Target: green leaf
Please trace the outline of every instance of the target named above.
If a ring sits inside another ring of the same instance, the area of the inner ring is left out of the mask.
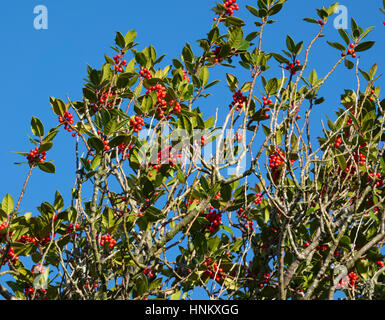
[[[51,142],[47,142],[42,144],[41,144],[39,148],[39,152],[42,153],[40,152],[45,152],[51,149],[53,145],[53,143]]]
[[[318,24],[318,21],[316,19],[310,18],[304,18],[303,20],[310,23]]]
[[[107,124],[106,124],[104,129],[104,133],[106,136],[110,136],[112,134],[116,131],[118,127],[118,122],[114,119],[110,119],[112,120],[109,120]]]
[[[2,201],[1,207],[4,212],[8,215],[14,210],[14,201],[11,195],[7,194],[6,194]]]
[[[55,194],[55,198],[53,206],[55,210],[59,211],[63,209],[64,205],[64,201],[62,196],[61,195],[59,191],[56,191]]]
[[[282,9],[283,5],[282,3],[278,3],[273,6],[273,7],[268,10],[268,15],[271,16],[277,14]]]
[[[100,155],[96,155],[92,161],[90,165],[90,167],[93,171],[94,170],[100,165],[101,161],[101,159]]]
[[[246,7],[250,13],[257,17],[261,16],[259,14],[259,10],[256,8],[252,6],[248,5],[246,5]]]
[[[36,136],[40,137],[44,136],[44,127],[42,123],[39,118],[33,117],[32,118],[31,123],[31,127],[32,133]]]
[[[201,176],[200,179],[200,183],[205,192],[206,192],[210,191],[210,187],[205,177],[203,176]]]
[[[127,45],[133,42],[135,39],[137,35],[137,34],[136,30],[132,30],[127,32],[124,38],[125,42],[126,46]]]
[[[38,166],[42,171],[49,173],[55,173],[55,167],[53,163],[49,162],[45,162],[43,163],[39,163]]]
[[[315,69],[310,73],[309,80],[310,84],[313,86],[317,83],[318,79],[318,76],[316,71]]]
[[[286,41],[286,45],[289,51],[294,54],[295,52],[295,46],[296,48],[294,40],[288,35],[287,36]]]
[[[342,170],[345,170],[346,168],[346,160],[344,156],[340,154],[340,152],[337,148],[336,151],[339,154],[336,156],[337,160],[337,161]]]
[[[335,48],[341,51],[345,51],[346,47],[345,49],[345,46],[337,42],[331,42],[327,41],[328,44],[334,48]]]
[[[352,69],[354,67],[354,63],[347,59],[345,59],[345,65],[348,69]]]
[[[267,83],[265,87],[266,93],[270,95],[274,94],[278,89],[278,82],[276,78],[271,78]]]
[[[203,66],[200,71],[198,76],[203,86],[207,85],[209,78],[209,71],[207,67],[208,66]]]
[[[360,40],[364,39],[374,27],[370,27],[366,29],[362,34],[360,38]]]
[[[371,80],[375,75],[377,71],[378,66],[376,62],[371,68],[369,71],[369,76]]]
[[[270,216],[270,211],[268,207],[267,206],[264,210],[264,221],[266,224],[269,220]]]
[[[227,184],[223,184],[221,188],[221,196],[223,200],[227,202],[231,200],[232,192],[232,190],[231,185]]]
[[[263,125],[263,130],[266,136],[269,136],[271,132],[270,128],[265,125]]]
[[[220,244],[220,240],[218,236],[216,236],[208,240],[207,246],[209,251],[210,252],[214,252],[219,249],[218,248]]]
[[[280,63],[289,64],[290,62],[290,61],[281,55],[276,53],[271,53],[272,56]]]
[[[229,32],[230,34],[228,42],[231,47],[233,48],[237,48],[242,44],[243,40],[243,31],[241,27],[234,27],[236,28],[232,28]]]
[[[299,55],[302,50],[303,46],[303,41],[299,42],[295,47],[295,51],[294,53],[297,57]]]
[[[235,17],[227,17],[226,20],[226,22],[232,25],[237,26],[244,26],[245,24],[243,20],[239,18]]]
[[[88,145],[92,148],[99,152],[103,150],[105,146],[102,140],[96,137],[90,137],[87,141]]]
[[[359,70],[363,77],[368,81],[370,81],[370,77],[368,73],[359,68]]]
[[[118,31],[116,33],[115,41],[116,45],[120,47],[121,48],[125,48],[125,39],[122,34]]]
[[[179,167],[177,167],[177,177],[179,181],[183,184],[187,183],[186,182],[186,181],[185,177],[183,173]]]
[[[213,127],[215,120],[214,116],[211,117],[204,122],[204,125],[205,129],[211,129]]]
[[[59,116],[64,114],[67,109],[65,104],[61,99],[57,99],[53,97],[50,97],[50,103],[55,114]]]
[[[170,300],[179,300],[181,295],[181,291],[179,290],[175,291],[170,297]]]
[[[233,92],[235,92],[237,90],[238,86],[238,80],[233,74],[227,73],[226,72],[226,77],[227,83],[229,87],[229,89]]]
[[[343,40],[345,41],[346,45],[349,45],[350,44],[350,40],[348,35],[346,31],[344,29],[340,28],[339,27],[338,31]]]
[[[375,43],[375,41],[365,41],[367,42],[362,42],[357,45],[354,50],[356,51],[354,52],[359,52],[367,50],[371,48]]]
[[[207,89],[213,86],[219,82],[221,82],[219,80],[215,80],[206,85],[204,89]]]
[[[46,136],[43,140],[43,143],[50,142],[54,139],[58,132],[59,131],[55,128],[51,128],[53,129],[50,129]]]
[[[189,44],[187,42],[186,44],[182,51],[182,57],[184,62],[188,62],[192,63],[193,61],[193,53]]]

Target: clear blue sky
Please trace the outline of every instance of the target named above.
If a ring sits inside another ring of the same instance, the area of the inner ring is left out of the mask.
[[[116,0],[112,3],[86,0],[78,1],[31,0],[27,1],[7,1],[2,4],[2,15],[0,20],[2,49],[0,53],[1,69],[0,86],[2,118],[0,148],[0,163],[2,182],[0,186],[0,199],[8,192],[16,199],[21,191],[22,183],[27,173],[27,166],[15,166],[14,162],[23,161],[22,157],[8,151],[29,151],[32,147],[27,136],[30,132],[30,121],[32,116],[40,117],[47,129],[58,124],[57,117],[50,111],[49,96],[65,99],[67,94],[74,100],[80,99],[83,80],[86,74],[86,64],[99,68],[104,62],[104,54],[113,56],[112,46],[117,29],[124,34],[128,30],[137,29],[140,50],[152,43],[159,54],[168,53],[163,64],[171,64],[172,58],[179,56],[186,41],[193,44],[195,40],[204,37],[211,27],[214,14],[210,9],[215,5],[215,1],[209,0],[185,1],[178,0],[158,1],[153,0],[139,1]],[[59,190],[67,200],[74,182],[73,139],[67,132],[61,131],[56,139],[54,148],[48,153],[47,160],[54,160],[57,173],[52,175],[38,171],[34,172],[21,206],[22,212],[31,211],[36,214],[36,208],[42,201],[53,201],[55,190]],[[283,12],[276,16],[277,23],[266,28],[263,49],[279,52],[284,46],[286,35],[290,34],[296,42],[303,40],[306,45],[317,30],[317,26],[301,21],[305,17],[316,17],[315,8],[332,4],[330,0],[289,0]],[[361,53],[360,67],[367,70],[374,62],[378,62],[380,71],[384,72],[385,27],[382,23],[385,19],[378,9],[383,1],[366,1],[350,0],[339,3],[347,7],[349,18],[353,16],[362,28],[376,26],[367,39],[378,41],[370,52]],[[320,130],[319,116],[326,114],[333,118],[335,108],[339,106],[339,96],[345,88],[355,88],[354,71],[348,71],[341,65],[334,76],[328,80],[327,89],[320,92],[328,99],[314,113],[314,135]],[[207,99],[201,106],[201,110],[207,112],[207,118],[212,115],[217,107],[225,114],[231,101],[231,94],[225,88],[224,72],[234,72],[231,68],[212,72],[213,81],[217,75],[222,77],[222,85],[218,85],[218,95]],[[326,39],[321,39],[314,47],[309,71],[315,67],[321,77],[339,56],[339,51],[326,45]],[[34,30],[33,23],[35,16],[33,10],[36,5],[45,5],[48,9],[48,30]],[[235,15],[247,19],[254,19],[245,8],[245,4],[255,5],[256,1],[237,0],[241,9]],[[331,21],[325,29],[328,41],[341,41]],[[277,64],[272,59],[272,68],[276,77],[280,73]],[[246,29],[253,32],[253,22]]]

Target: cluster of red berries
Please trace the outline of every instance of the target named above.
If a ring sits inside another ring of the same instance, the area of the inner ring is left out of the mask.
[[[75,230],[79,228],[79,224],[69,224],[66,229],[66,234],[72,234]]]
[[[181,109],[182,109],[180,104],[178,101],[175,103],[175,107],[174,105],[173,111],[175,111],[177,113],[181,113]],[[173,101],[170,101],[171,106],[173,103]]]
[[[286,70],[290,70],[290,74],[293,75],[294,75],[298,72],[295,69],[296,66],[300,65],[300,60],[297,59],[295,62],[295,64],[293,63],[288,64],[285,68]]]
[[[257,193],[254,202],[256,205],[260,205],[262,201],[263,197],[261,193]]]
[[[48,244],[51,240],[51,236],[49,235],[41,239],[40,236],[41,235],[37,235],[36,237],[38,242],[39,243],[44,246],[44,245]]]
[[[208,268],[202,274],[204,277],[208,277],[207,276],[214,280],[218,282],[224,279],[225,278],[225,274],[223,273],[223,269],[216,263],[212,263],[212,259],[210,258],[206,260],[202,263]]]
[[[152,73],[150,71],[143,67],[139,72],[140,76],[145,78],[150,79],[152,78]]]
[[[346,122],[347,127],[348,126],[352,124],[353,123],[353,119],[352,118],[348,118]]]
[[[276,181],[278,178],[281,170],[280,169],[282,164],[284,164],[285,160],[285,153],[279,148],[277,148],[274,152],[269,155],[269,166],[271,169],[272,176],[274,181]],[[291,164],[293,164],[295,160],[290,160]]]
[[[233,100],[232,102],[229,106],[230,110],[231,109],[236,105],[236,111],[238,111],[242,108],[243,108],[246,98],[240,90],[236,91],[233,96]]]
[[[35,245],[36,245],[40,244],[44,246],[45,245],[51,241],[51,236],[49,235],[41,239],[40,235],[36,235],[35,237],[31,237],[27,235],[22,235],[20,239],[17,240],[17,242],[25,244],[28,243],[32,243]]]
[[[327,250],[328,250],[328,246],[326,245],[325,245],[319,244],[321,245],[318,245],[316,249],[321,252],[323,252]]]
[[[2,264],[3,265],[4,265],[8,262],[15,264],[19,260],[18,256],[15,255],[14,248],[12,247],[10,247],[6,256]],[[0,258],[3,258],[3,256],[6,252],[6,250],[4,247],[0,252]]]
[[[351,272],[348,274],[349,280],[349,284],[351,287],[355,287],[354,286],[359,280],[359,276],[354,273],[355,272]]]
[[[354,157],[355,161],[360,165],[365,165],[366,161],[366,157],[365,154],[361,153],[359,150],[355,153]]]
[[[109,235],[101,235],[100,240],[100,246],[105,246],[103,245],[108,244],[109,247],[112,248],[116,245],[117,241],[114,239]]]
[[[140,205],[139,210],[138,216],[141,217],[142,217],[144,212],[151,206],[151,203],[149,198],[146,198],[143,204]],[[150,177],[153,175],[149,174]]]
[[[73,117],[73,115],[67,111],[62,115],[64,116],[59,116],[58,119],[61,124],[64,123],[64,129],[70,132],[72,131],[71,126],[74,122]]]
[[[269,273],[265,273],[264,275],[263,273],[263,279],[259,286],[261,287],[265,286],[269,286],[271,281],[271,275]]]
[[[234,12],[239,10],[239,7],[235,0],[224,0],[224,2],[223,4],[225,7],[226,8],[225,15],[232,16],[233,16]],[[217,21],[217,18],[213,18],[214,21]]]
[[[28,243],[32,243],[36,245],[38,242],[38,241],[35,237],[31,237],[27,235],[22,235],[20,239],[19,238],[17,242],[25,244]]]
[[[210,210],[205,217],[209,222],[210,223],[206,225],[207,230],[212,234],[216,232],[222,222],[221,218],[222,214],[221,213],[216,211],[217,210]]]
[[[265,96],[262,97],[263,103],[263,105],[266,106],[273,103],[272,99],[271,98],[270,99],[268,95],[267,97]],[[269,111],[268,109],[267,111]]]
[[[150,86],[147,91],[146,94],[150,94],[151,92],[156,91],[157,97],[157,103],[161,105],[162,107],[166,107],[167,105],[167,103],[165,99],[166,95],[166,87],[165,87],[159,83],[154,86]]]
[[[99,100],[100,103],[103,104],[111,98],[115,96],[116,94],[116,92],[114,91],[105,91]],[[111,108],[111,104],[107,104],[107,108],[109,109]]]
[[[277,147],[276,151],[269,155],[269,165],[271,169],[278,168],[284,163],[285,155],[285,153],[278,148]]]
[[[259,281],[258,283],[260,288],[262,288],[266,286],[270,286],[271,284],[271,277],[270,273],[265,273]],[[253,271],[252,272],[249,268],[247,272],[247,277],[251,277],[255,278],[257,276],[257,272]],[[250,265],[252,262],[253,261],[250,261]]]
[[[239,220],[240,221],[242,230],[247,233],[252,231],[253,229],[254,222],[248,219],[248,216],[244,213],[244,209],[243,208],[239,208],[237,211],[237,215]]]
[[[100,130],[97,130],[97,133],[102,141],[103,141],[104,145],[104,149],[107,151],[108,151],[112,148],[109,146],[109,142],[106,136],[103,135]],[[91,161],[89,158],[88,162],[91,163]]]
[[[190,82],[190,77],[189,77],[187,72],[184,70],[183,71],[183,80],[187,80],[185,81]]]
[[[3,223],[1,224],[0,225],[0,231],[6,229],[7,229],[8,226],[7,223]],[[5,241],[6,236],[5,232],[4,234],[0,233],[0,241]]]
[[[215,195],[215,199],[220,200],[221,198],[221,193],[219,192]]]
[[[356,45],[356,43],[350,43],[350,44],[347,50],[347,54],[346,52],[344,52],[340,55],[343,57],[347,55],[351,55],[353,57],[351,58],[356,58],[356,54],[354,50],[354,49]]]
[[[84,284],[84,288],[87,289],[89,287],[92,291],[92,289],[96,289],[98,287],[98,283],[93,283],[89,286],[86,282],[86,284]]]
[[[119,54],[114,57],[113,58],[115,62],[114,69],[118,72],[123,72],[123,70],[122,66],[125,66],[127,63],[127,61],[123,59],[122,61],[122,55]]]
[[[382,261],[377,261],[376,263],[379,268],[383,268],[384,266],[384,262]]]
[[[37,146],[35,149],[31,149],[28,156],[27,155],[27,159],[30,165],[34,165],[39,163],[43,163],[46,159],[46,152],[39,152],[39,148]]]
[[[151,270],[151,267],[148,267],[143,270],[143,274],[148,278],[152,278],[154,275]]]
[[[44,267],[42,267],[40,263],[36,265],[34,265],[32,266],[31,271],[33,273],[35,273],[35,269],[40,273],[44,273]]]
[[[376,97],[375,94],[375,90],[371,89],[370,93],[371,93],[370,97],[369,98],[370,101],[374,101]]]
[[[239,208],[237,211],[237,214],[238,218],[242,218],[247,219],[247,215],[244,213],[244,209],[243,208]]]
[[[128,150],[128,152],[126,152],[127,149],[130,150],[135,147],[134,146],[134,145],[127,146],[125,143],[121,143],[118,147],[118,153],[121,154],[123,159],[129,158],[130,154]]]
[[[375,176],[374,173],[369,173],[369,176],[371,177],[376,179],[377,180],[376,182],[376,186],[379,188],[383,186],[383,178],[381,174],[379,173],[378,172]],[[367,176],[367,180],[369,180],[371,179],[368,177]]]
[[[336,147],[338,148],[340,145],[342,141],[342,138],[340,137],[336,139],[335,146]]]
[[[213,62],[215,63],[219,63],[222,59],[221,55],[220,57],[220,52],[222,47],[220,46],[216,46],[213,51],[212,54],[214,56],[213,58]]]
[[[202,148],[206,143],[206,139],[207,141],[206,137],[202,136],[200,140],[200,144]]]
[[[146,93],[146,94],[150,94],[150,93],[155,91],[157,95],[157,100],[154,106],[156,109],[157,116],[160,118],[164,118],[167,107],[168,106],[170,107],[174,105],[173,109],[170,113],[174,112],[179,113],[181,112],[181,106],[179,102],[177,101],[171,100],[167,103],[166,99],[165,101],[167,88],[160,84],[156,84],[155,86],[150,86]]]
[[[41,289],[35,290],[32,285],[29,285],[28,287],[24,289],[24,293],[25,297],[30,298],[35,294],[35,298],[39,299],[43,298],[46,300],[48,300],[48,296],[46,296],[47,294],[47,289]]]
[[[133,116],[135,117],[130,119],[130,125],[135,129],[133,129],[136,133],[143,129],[144,124],[144,120],[141,117],[137,116]]]
[[[160,169],[162,164],[168,164],[174,167],[177,161],[177,159],[182,157],[182,155],[175,152],[173,150],[172,146],[169,146],[165,148],[158,152],[156,162],[152,164],[158,173]]]

